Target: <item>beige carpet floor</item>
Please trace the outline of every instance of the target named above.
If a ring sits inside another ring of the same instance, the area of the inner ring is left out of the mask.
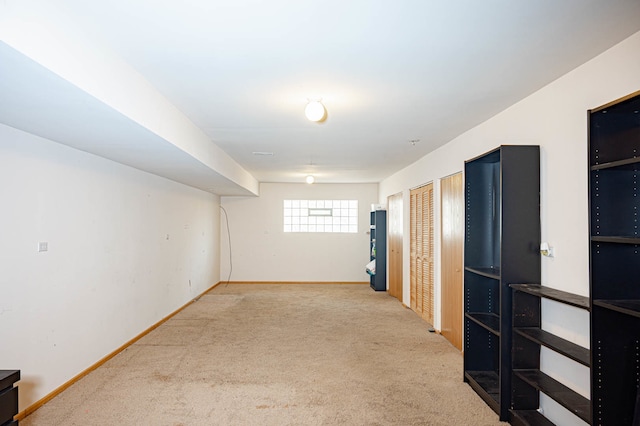
[[[426,425],[500,425],[497,416],[462,380],[462,355],[440,335],[428,332],[429,325],[385,292],[375,292],[365,285],[295,285],[221,284],[153,331],[60,394],[21,422],[21,426],[52,425]]]

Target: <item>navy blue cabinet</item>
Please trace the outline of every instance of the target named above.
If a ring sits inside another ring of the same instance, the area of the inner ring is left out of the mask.
[[[386,243],[386,230],[387,226],[386,219],[386,210],[375,210],[370,213],[370,260],[375,260],[376,267],[375,274],[370,275],[370,287],[376,291],[386,291]]]
[[[13,420],[14,416],[18,413],[18,388],[13,385],[20,380],[20,370],[0,370],[0,425],[4,426],[13,425],[17,425],[18,422]]]
[[[640,91],[629,96],[598,108],[589,111],[589,187],[591,328],[593,425],[640,425],[639,386],[640,378],[640,218]]]
[[[511,396],[511,292],[508,286],[513,283],[540,283],[540,150],[538,146],[504,145],[481,156],[465,162],[465,238],[464,263],[464,379],[499,415],[500,420],[508,421]]]

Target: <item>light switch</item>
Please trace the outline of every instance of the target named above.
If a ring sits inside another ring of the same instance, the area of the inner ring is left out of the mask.
[[[44,252],[48,251],[48,242],[39,242],[38,245],[38,252]]]

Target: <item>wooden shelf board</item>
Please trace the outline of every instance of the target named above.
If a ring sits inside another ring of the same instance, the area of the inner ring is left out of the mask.
[[[553,288],[539,285],[540,284],[510,284],[509,286],[515,290],[552,300],[566,304],[583,309],[588,310],[590,309],[589,298],[585,296],[578,295]]]
[[[591,166],[591,170],[595,171],[596,170],[600,170],[614,168],[627,168],[631,170],[636,170],[640,162],[640,157],[634,157],[632,158],[623,159],[621,160],[608,162]]]
[[[640,237],[624,236],[592,236],[590,241],[594,242],[613,243],[630,244],[635,245],[640,244]]]
[[[465,375],[470,385],[483,400],[497,413],[499,413],[500,405],[499,398],[499,377],[496,371],[466,371]]]
[[[591,424],[591,412],[590,401],[586,398],[557,381],[539,370],[531,369],[533,370],[514,370],[514,374],[538,390],[544,393],[587,423]]]
[[[500,334],[500,318],[498,315],[491,313],[485,313],[467,312],[465,316],[486,329],[491,332],[499,336]]]
[[[590,350],[548,332],[537,327],[521,327],[517,328],[514,328],[514,331],[526,338],[536,343],[549,348],[579,363],[588,367],[590,366]]]
[[[500,267],[465,267],[465,270],[479,275],[498,280],[500,279]]]
[[[618,312],[640,318],[640,300],[608,300],[598,299],[593,301],[594,306],[598,306]]]
[[[554,423],[542,415],[539,411],[535,410],[510,410],[511,416],[511,423],[515,425],[545,426],[554,426]]]

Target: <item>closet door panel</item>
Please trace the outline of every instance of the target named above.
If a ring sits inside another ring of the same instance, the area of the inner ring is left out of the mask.
[[[464,196],[462,180],[462,172],[457,174],[441,179],[441,269],[442,295],[441,334],[458,349],[462,351],[463,319],[463,252],[464,230]]]

